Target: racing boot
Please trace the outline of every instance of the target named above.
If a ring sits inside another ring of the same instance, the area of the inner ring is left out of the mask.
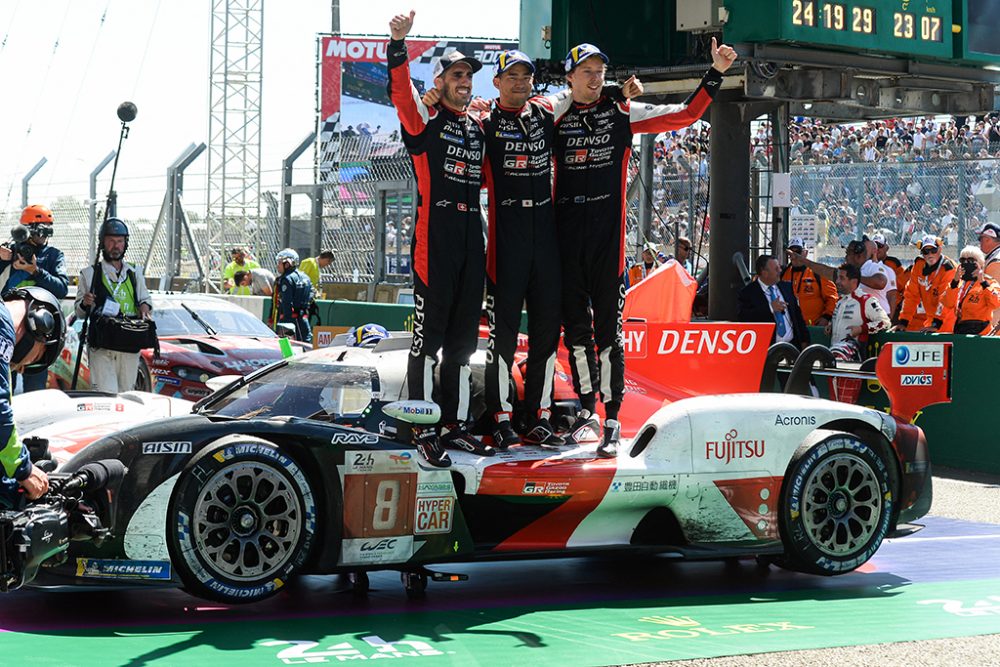
[[[620,423],[616,420],[608,419],[605,423],[603,437],[601,444],[597,447],[597,455],[601,458],[616,458],[618,453],[618,449],[620,442]]]
[[[435,467],[445,468],[451,466],[451,460],[448,454],[445,450],[434,428],[412,426],[412,443],[427,462],[429,464]]]
[[[589,410],[582,409],[578,414],[565,439],[566,444],[573,445],[585,443],[593,443],[600,441],[600,423],[596,415],[592,414]]]
[[[483,443],[477,438],[470,434],[464,424],[450,424],[442,427],[441,442],[444,446],[448,448],[466,451],[481,456],[490,457],[495,456],[496,450],[491,446]]]
[[[524,443],[550,449],[558,449],[566,445],[566,439],[556,434],[555,430],[549,421],[547,412],[542,412],[532,428],[524,435]]]
[[[512,427],[509,418],[498,421],[495,426],[492,434],[495,447],[501,451],[506,451],[509,447],[523,444],[520,438]]]

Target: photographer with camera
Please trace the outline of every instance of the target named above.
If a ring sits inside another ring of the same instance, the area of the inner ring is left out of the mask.
[[[67,295],[68,283],[63,252],[47,242],[53,234],[53,214],[48,207],[36,203],[23,209],[20,219],[20,224],[11,229],[11,240],[0,246],[0,273],[9,268],[9,275],[0,293],[4,295],[17,287],[40,286],[60,300]],[[23,388],[25,392],[45,389],[48,372],[44,371],[25,374],[23,378]]]
[[[39,287],[16,288],[4,295],[0,310],[0,444],[0,508],[16,506],[21,488],[28,500],[34,500],[48,491],[48,479],[47,474],[32,463],[28,449],[17,437],[11,404],[11,385],[9,381],[11,372],[44,373],[47,368],[60,354],[63,346],[66,325],[57,299],[50,293]]]
[[[102,224],[99,234],[99,246],[103,260],[82,269],[78,286],[75,308],[78,318],[90,317],[87,341],[91,384],[93,389],[115,393],[131,390],[136,383],[139,350],[158,347],[155,328],[151,318],[152,304],[141,269],[123,260],[128,247],[129,231],[122,219],[110,217]]]
[[[953,309],[955,314],[954,334],[986,335],[991,331],[991,317],[994,310],[1000,307],[1000,284],[984,271],[985,257],[979,246],[965,246],[960,254],[959,268],[940,304],[934,319],[934,324],[938,326],[947,311]]]

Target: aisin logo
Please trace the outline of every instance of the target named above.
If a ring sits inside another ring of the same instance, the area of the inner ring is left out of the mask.
[[[895,355],[896,360],[897,364],[902,365],[906,365],[910,359],[910,351],[908,346],[900,346],[896,348]]]

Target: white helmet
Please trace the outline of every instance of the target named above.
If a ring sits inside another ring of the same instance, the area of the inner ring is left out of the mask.
[[[280,265],[284,261],[286,261],[297,267],[299,263],[299,255],[294,249],[286,248],[277,253],[276,258],[276,264]]]

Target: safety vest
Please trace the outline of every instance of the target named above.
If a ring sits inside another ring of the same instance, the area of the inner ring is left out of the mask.
[[[101,313],[107,298],[111,297],[118,303],[121,314],[127,317],[138,317],[138,304],[136,299],[135,274],[131,267],[126,268],[126,278],[116,283],[112,283],[104,272],[101,263],[95,265],[95,272],[99,271],[101,276],[100,282],[95,281],[95,313]]]

